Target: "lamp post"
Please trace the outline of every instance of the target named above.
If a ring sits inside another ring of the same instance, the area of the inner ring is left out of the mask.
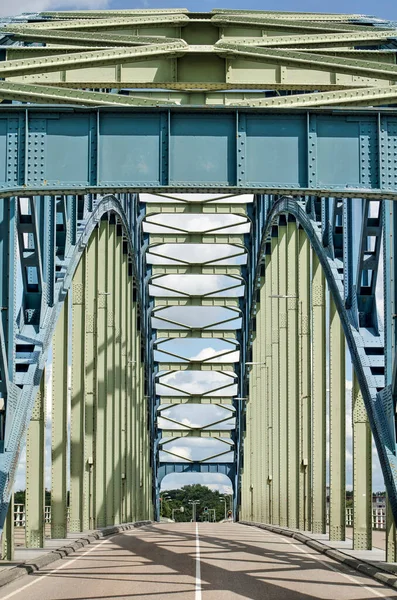
[[[221,499],[220,497],[220,501],[224,503],[224,518],[226,521],[227,517],[227,503],[226,498],[222,497]]]
[[[196,500],[192,501],[188,501],[190,502],[188,503],[192,505],[193,516],[192,514],[192,521],[195,522],[196,522],[196,507],[199,503],[200,505],[200,501]]]

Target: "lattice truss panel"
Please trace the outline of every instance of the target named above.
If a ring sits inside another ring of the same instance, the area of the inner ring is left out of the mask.
[[[235,436],[238,371],[236,365],[240,358],[242,317],[245,291],[246,249],[246,237],[250,230],[250,223],[246,213],[246,202],[252,202],[252,196],[196,194],[160,195],[141,194],[140,200],[146,202],[143,230],[148,239],[146,250],[147,286],[150,299],[149,327],[153,332],[155,416],[157,424],[156,449],[159,471],[158,486],[166,472],[178,471],[178,463],[189,463],[194,470],[208,470],[208,465],[215,467],[226,463],[235,464]]]
[[[387,21],[351,14],[282,13],[265,11],[217,10],[207,13],[190,13],[184,9],[164,10],[45,12],[9,20],[0,31],[1,56],[0,69],[0,98],[4,100],[87,105],[133,106],[172,105],[223,105],[291,108],[333,105],[344,106],[368,106],[397,103],[397,67],[396,63],[397,31],[394,25]]]

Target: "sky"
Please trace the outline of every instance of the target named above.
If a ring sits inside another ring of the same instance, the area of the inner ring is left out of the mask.
[[[213,0],[62,0],[12,0],[0,0],[0,16],[16,15],[25,11],[30,12],[45,10],[88,9],[122,9],[145,8],[185,8],[191,11],[210,11],[214,8],[220,8],[264,10],[277,10],[311,12],[335,12],[374,15],[378,17],[397,21],[397,2],[393,0],[379,0],[375,2],[368,0],[312,0],[268,0],[264,2],[260,0]]]

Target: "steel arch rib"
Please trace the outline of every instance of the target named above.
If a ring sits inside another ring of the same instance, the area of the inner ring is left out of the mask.
[[[322,232],[318,222],[311,220],[310,216],[306,211],[303,203],[288,197],[283,197],[275,202],[268,214],[263,230],[258,265],[265,250],[265,246],[271,231],[280,215],[292,215],[304,230],[314,251],[317,255],[322,266],[327,282],[338,312],[351,356],[353,367],[358,379],[376,446],[395,522],[397,522],[397,464],[395,427],[392,408],[393,404],[391,386],[387,386],[379,392],[372,378],[369,367],[365,365],[360,352],[366,345],[360,331],[356,326],[344,304],[342,279],[337,275],[337,265],[329,250],[322,245]],[[374,345],[384,348],[384,340],[383,331],[373,337]]]
[[[35,363],[29,374],[30,382],[25,384],[21,389],[13,382],[9,382],[9,394],[6,417],[5,444],[4,452],[0,454],[0,530],[2,527],[7,513],[9,500],[21,451],[26,434],[38,390],[59,315],[73,279],[74,274],[88,242],[98,223],[105,214],[115,214],[119,219],[128,243],[130,254],[134,256],[134,249],[133,240],[126,216],[121,203],[113,196],[109,195],[102,198],[95,204],[86,221],[84,229],[75,244],[67,265],[67,269],[64,279],[56,284],[54,298],[54,305],[49,307],[45,322],[44,331],[39,329],[36,335],[27,335],[22,332],[17,333],[15,343],[29,343],[35,346]]]

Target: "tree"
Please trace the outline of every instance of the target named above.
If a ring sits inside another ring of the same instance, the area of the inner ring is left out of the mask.
[[[181,505],[185,508],[183,513],[178,510],[174,512],[176,522],[191,522],[193,515],[192,506],[189,502],[194,500],[199,501],[196,511],[196,516],[198,521],[206,521],[208,513],[205,513],[204,508],[215,509],[216,520],[219,521],[224,518],[224,504],[220,499],[224,497],[220,493],[200,484],[185,485],[181,488],[172,490],[167,490],[167,495],[171,498],[164,500],[163,511],[163,516],[170,518],[174,509],[180,509]],[[226,497],[227,509],[229,508],[229,501]]]

